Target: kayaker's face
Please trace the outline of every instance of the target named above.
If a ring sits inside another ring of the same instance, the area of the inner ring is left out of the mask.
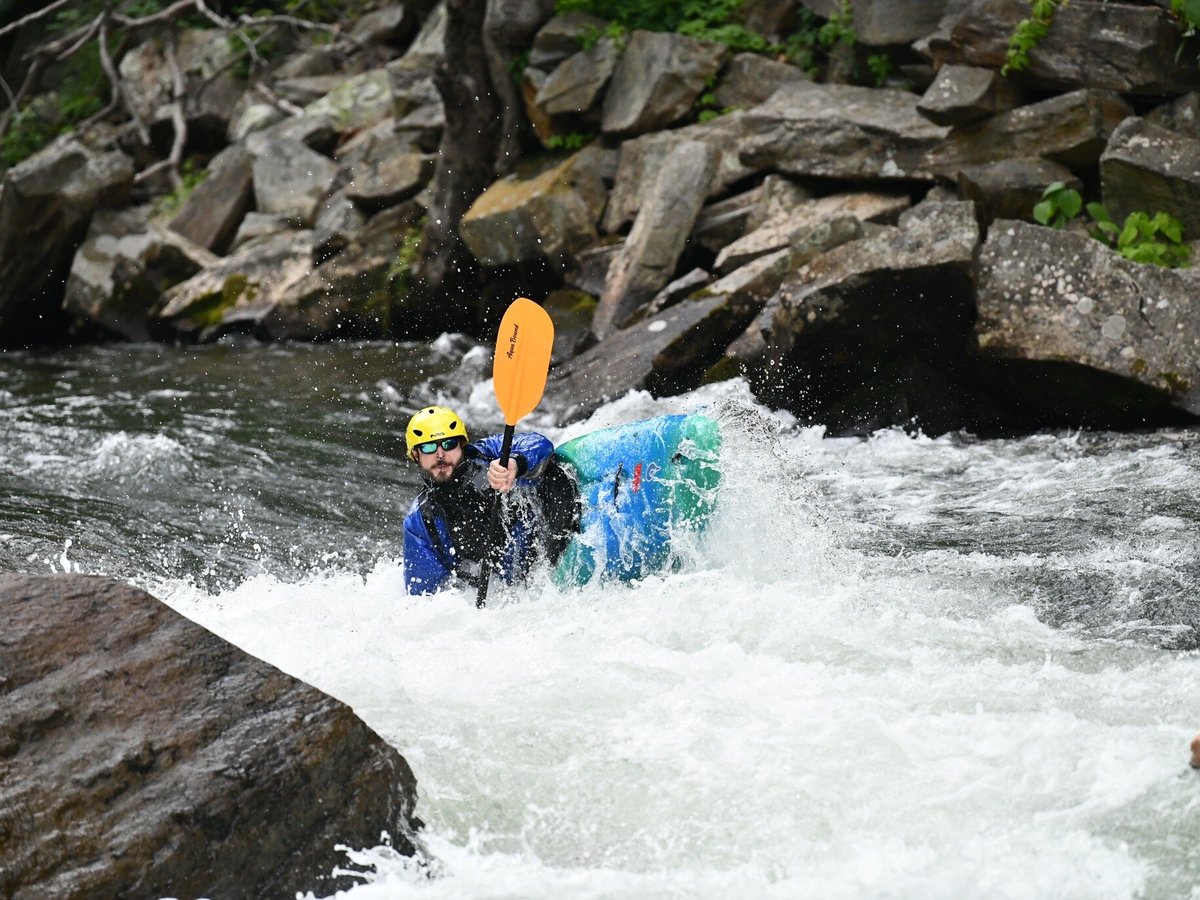
[[[449,481],[452,477],[455,469],[462,461],[464,452],[461,439],[452,449],[446,451],[441,442],[436,442],[434,452],[426,453],[419,446],[415,451],[415,458],[418,463],[434,482],[440,484]]]

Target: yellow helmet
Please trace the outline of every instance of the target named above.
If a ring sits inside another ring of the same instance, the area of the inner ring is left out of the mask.
[[[450,437],[461,436],[466,442],[468,438],[467,430],[460,417],[452,410],[443,406],[430,406],[421,409],[412,416],[407,426],[406,435],[407,448],[411,455],[418,444]]]

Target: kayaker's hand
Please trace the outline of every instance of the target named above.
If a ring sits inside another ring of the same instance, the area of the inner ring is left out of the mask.
[[[488,465],[487,476],[489,484],[493,489],[502,493],[506,492],[512,488],[517,477],[517,464],[515,460],[510,458],[507,470],[501,467],[499,460],[494,460]]]

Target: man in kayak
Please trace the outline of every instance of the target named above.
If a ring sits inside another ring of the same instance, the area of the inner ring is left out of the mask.
[[[455,574],[472,582],[485,576],[497,543],[501,544],[497,568],[507,582],[524,576],[539,557],[554,563],[578,528],[579,495],[573,482],[553,458],[553,443],[538,433],[514,435],[507,470],[499,464],[503,438],[497,434],[470,444],[463,419],[445,406],[428,406],[411,416],[406,432],[408,456],[421,467],[425,485],[404,520],[404,563],[406,588],[409,594],[430,594],[444,587]],[[503,534],[492,535],[492,506],[497,492],[506,496],[502,505]]]

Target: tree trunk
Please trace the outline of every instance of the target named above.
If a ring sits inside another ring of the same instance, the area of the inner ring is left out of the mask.
[[[415,323],[421,333],[461,327],[474,332],[485,314],[478,304],[478,266],[458,235],[458,223],[471,204],[494,179],[496,152],[501,134],[501,106],[493,90],[483,40],[483,26],[488,0],[447,0],[446,58],[434,77],[444,103],[446,120],[432,187],[432,198],[419,249],[418,282],[426,301],[414,308],[428,308],[431,321]]]

